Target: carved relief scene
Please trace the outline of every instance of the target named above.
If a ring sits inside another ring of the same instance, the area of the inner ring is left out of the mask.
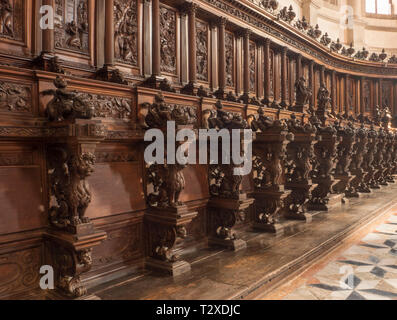
[[[55,0],[55,11],[57,15],[57,19],[54,21],[55,33],[55,48],[60,49],[65,49],[79,52],[85,54],[87,54],[89,50],[89,25],[88,21],[89,15],[88,0]]]

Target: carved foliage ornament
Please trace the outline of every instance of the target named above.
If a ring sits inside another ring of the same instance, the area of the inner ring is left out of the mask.
[[[161,48],[160,46],[161,54],[161,71],[170,73],[175,74],[176,72],[176,12],[163,6],[160,6],[160,34]]]
[[[130,118],[132,110],[132,104],[131,100],[127,98],[108,96],[86,93],[79,94],[79,98],[86,102],[90,109],[94,109],[93,117],[107,118],[106,117],[118,119],[125,119]]]
[[[76,51],[81,53],[88,54],[89,50],[89,39],[88,0],[55,0],[55,9],[56,13],[59,18],[55,20],[55,47],[61,49],[66,49]]]
[[[137,2],[136,0],[135,0],[114,0],[114,30],[115,52],[114,52],[116,60],[125,63],[136,66],[138,62],[137,50],[138,44]]]
[[[8,81],[0,81],[0,111],[21,112],[25,113],[32,111],[32,107],[31,103],[32,99],[31,89],[30,86],[15,84],[17,83],[12,83]]]
[[[147,108],[148,112],[145,118],[145,125],[151,128],[161,128],[166,127],[168,121],[175,121],[176,125],[183,125],[196,124],[197,122],[196,108],[192,106],[173,104],[166,103],[163,96],[160,94],[155,96],[155,102],[151,104],[145,103],[141,106]]]
[[[81,274],[90,270],[92,265],[92,249],[90,248],[79,251],[75,251],[65,247],[53,246],[52,248],[55,266],[58,274],[57,281],[57,286],[68,295],[75,297],[81,297],[87,293],[87,288],[83,284],[80,277]]]

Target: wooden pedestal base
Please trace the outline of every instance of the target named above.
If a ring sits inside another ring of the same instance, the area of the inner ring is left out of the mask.
[[[285,214],[285,218],[293,220],[301,220],[306,222],[307,223],[313,222],[312,221],[312,215],[308,213],[303,213],[297,212],[289,211]]]
[[[187,262],[182,260],[173,262],[171,261],[164,261],[156,259],[149,257],[146,262],[146,268],[162,273],[164,273],[173,276],[177,276],[191,271],[191,265]]]
[[[190,264],[180,259],[179,252],[179,247],[183,242],[187,235],[187,225],[197,216],[198,212],[194,211],[190,211],[186,205],[182,205],[175,207],[167,207],[163,208],[151,207],[145,217],[147,226],[150,231],[149,237],[150,255],[146,263],[147,268],[174,276],[191,271]]]
[[[283,225],[278,223],[271,224],[267,224],[255,222],[253,224],[253,228],[259,230],[270,233],[273,233],[277,235],[285,233],[284,232],[284,227]]]
[[[211,246],[220,246],[234,251],[238,251],[246,248],[247,246],[246,242],[244,240],[240,239],[222,239],[214,237],[212,237],[208,239],[208,244]]]
[[[254,201],[254,198],[247,198],[246,194],[240,194],[238,199],[216,198],[211,199],[209,203],[209,222],[211,230],[210,236],[208,240],[209,245],[214,245],[221,246],[236,251],[246,248],[246,242],[237,238],[237,236],[233,230],[233,227],[239,222],[245,220],[246,212],[245,212]]]
[[[55,230],[50,230],[45,234],[46,244],[46,263],[54,268],[55,278],[55,285],[57,289],[57,293],[71,299],[82,297],[87,294],[87,290],[80,277],[83,273],[87,272],[91,269],[92,263],[92,249],[106,239],[106,233],[101,231],[94,230],[92,223],[85,223],[80,226],[76,226],[76,233],[73,234],[68,232]]]

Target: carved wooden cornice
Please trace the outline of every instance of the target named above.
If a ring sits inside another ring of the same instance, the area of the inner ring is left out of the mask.
[[[322,47],[317,43],[306,35],[298,32],[295,28],[286,23],[278,21],[270,14],[258,7],[254,9],[244,3],[238,2],[235,0],[199,0],[221,11],[226,14],[243,21],[245,23],[258,29],[263,32],[269,34],[276,39],[283,42],[307,55],[320,61],[329,67],[339,69],[343,69],[349,72],[362,73],[381,76],[393,76],[397,75],[397,68],[393,66],[385,68],[383,64],[364,61],[357,61],[332,53],[329,48]]]

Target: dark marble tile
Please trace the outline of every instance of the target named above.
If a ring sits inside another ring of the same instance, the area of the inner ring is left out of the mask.
[[[369,272],[379,277],[383,278],[387,271],[385,271],[385,270],[381,268],[376,266],[377,267],[375,267]]]
[[[363,296],[358,293],[354,291],[345,299],[348,300],[366,300]]]
[[[364,263],[359,261],[347,260],[338,260],[338,262],[345,263],[357,266],[369,266],[372,264]]]
[[[340,291],[347,290],[337,286],[329,285],[321,283],[317,283],[319,284],[310,284],[309,286],[318,288],[330,291]]]
[[[382,296],[386,297],[395,298],[397,297],[397,294],[392,292],[385,291],[376,289],[363,289],[359,291],[366,292]]]

